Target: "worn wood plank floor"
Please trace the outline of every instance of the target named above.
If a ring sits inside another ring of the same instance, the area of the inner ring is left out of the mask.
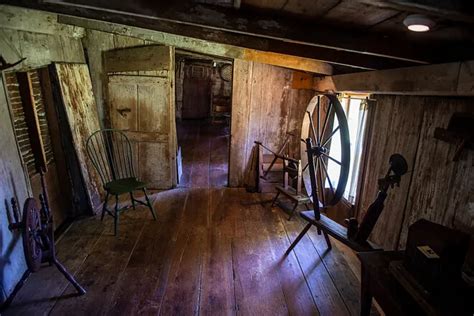
[[[10,308],[5,311],[5,315],[158,315],[288,315],[358,315],[360,286],[357,260],[351,251],[334,239],[332,251],[327,252],[322,236],[311,230],[289,256],[284,256],[285,250],[305,224],[296,216],[291,222],[287,221],[287,215],[280,209],[253,203],[270,197],[225,187],[227,179],[228,139],[223,130],[194,122],[180,127],[180,142],[183,147],[183,180],[178,188],[153,194],[154,206],[159,218],[156,222],[152,220],[148,210],[142,207],[124,213],[120,225],[120,237],[114,237],[110,217],[102,222],[96,217],[76,221],[58,242],[58,256],[88,292],[83,296],[76,296],[74,290],[54,268],[46,267],[30,277],[15,298]]]

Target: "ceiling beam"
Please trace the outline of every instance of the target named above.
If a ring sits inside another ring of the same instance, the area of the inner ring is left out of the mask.
[[[164,8],[161,12],[161,16],[151,16],[140,13],[120,12],[114,9],[99,8],[62,2],[53,3],[47,2],[38,3],[32,0],[5,0],[11,5],[21,5],[62,14],[77,16],[154,30],[162,32],[258,50],[303,57],[319,60],[340,66],[347,67],[347,72],[365,70],[395,68],[428,63],[432,61],[429,55],[440,50],[424,44],[402,42],[380,35],[375,36],[362,32],[351,31],[345,32],[334,28],[294,21],[279,22],[269,19],[250,16],[242,17],[239,10],[212,7],[212,9],[199,5],[181,11]],[[452,47],[451,52],[469,52],[468,46],[461,50],[457,50]]]
[[[316,91],[323,92],[343,92],[366,93],[389,94],[417,95],[448,96],[474,96],[474,60],[470,61],[420,66],[406,68],[374,71],[314,78],[313,87]]]
[[[203,40],[146,29],[142,28],[127,26],[120,24],[76,17],[58,15],[58,22],[69,25],[80,26],[86,29],[100,31],[120,35],[133,37],[174,47],[184,50],[207,55],[214,56],[251,61],[310,72],[329,75],[333,73],[332,66],[327,63],[312,59],[244,48],[230,45],[215,43]]]
[[[392,64],[388,66],[368,67],[374,69],[384,69],[408,66],[412,64],[424,64],[463,60],[474,56],[474,45],[470,43],[458,43],[439,41],[433,41],[419,36],[415,38],[410,37],[407,32],[392,34],[379,33],[355,28],[348,29],[338,25],[325,25],[311,21],[258,12],[198,4],[191,1],[177,0],[158,4],[154,2],[140,2],[140,6],[134,5],[125,5],[124,1],[114,0],[103,2],[96,0],[45,0],[44,4],[54,4],[58,6],[70,6],[74,8],[86,8],[103,11],[108,14],[119,13],[138,19],[145,18],[153,25],[151,21],[178,23],[183,28],[192,26],[204,28],[209,32],[218,32],[229,35],[240,36],[244,38],[253,37],[261,40],[276,41],[282,43],[286,46],[293,45],[302,45],[308,50],[318,48],[323,57],[313,56],[302,56],[328,61],[330,53],[342,55],[352,53],[351,57],[362,56],[384,59],[387,63],[390,59]],[[341,63],[351,64],[347,58]],[[404,64],[393,65],[397,61]]]

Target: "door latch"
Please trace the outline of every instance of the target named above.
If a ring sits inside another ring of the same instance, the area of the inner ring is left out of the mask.
[[[127,113],[131,112],[131,109],[129,108],[122,108],[124,109],[119,109],[115,110],[123,117],[126,117],[127,115]]]

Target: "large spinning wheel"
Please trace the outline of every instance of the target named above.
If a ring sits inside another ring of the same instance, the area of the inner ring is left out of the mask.
[[[342,197],[344,193],[349,175],[350,163],[350,143],[348,125],[344,111],[336,95],[326,94],[313,97],[309,104],[303,121],[301,139],[306,143],[301,145],[301,157],[304,168],[303,173],[303,178],[306,190],[312,199],[315,209],[325,210],[329,206],[336,204]]]

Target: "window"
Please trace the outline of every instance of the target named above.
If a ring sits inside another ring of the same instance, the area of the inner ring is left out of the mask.
[[[347,183],[343,197],[352,204],[354,205],[357,191],[357,185],[360,168],[361,157],[364,133],[366,123],[367,111],[367,105],[366,96],[358,95],[343,95],[340,99],[342,107],[344,108],[348,124],[350,139],[350,148],[351,156],[349,174]],[[339,168],[334,161],[328,160],[328,173],[332,183],[337,186],[339,175]],[[340,157],[341,147],[340,149],[339,133],[334,135],[336,141],[333,141],[331,145],[331,154],[335,157]],[[339,124],[335,123],[332,127],[336,128]],[[328,180],[324,186],[329,187]]]

